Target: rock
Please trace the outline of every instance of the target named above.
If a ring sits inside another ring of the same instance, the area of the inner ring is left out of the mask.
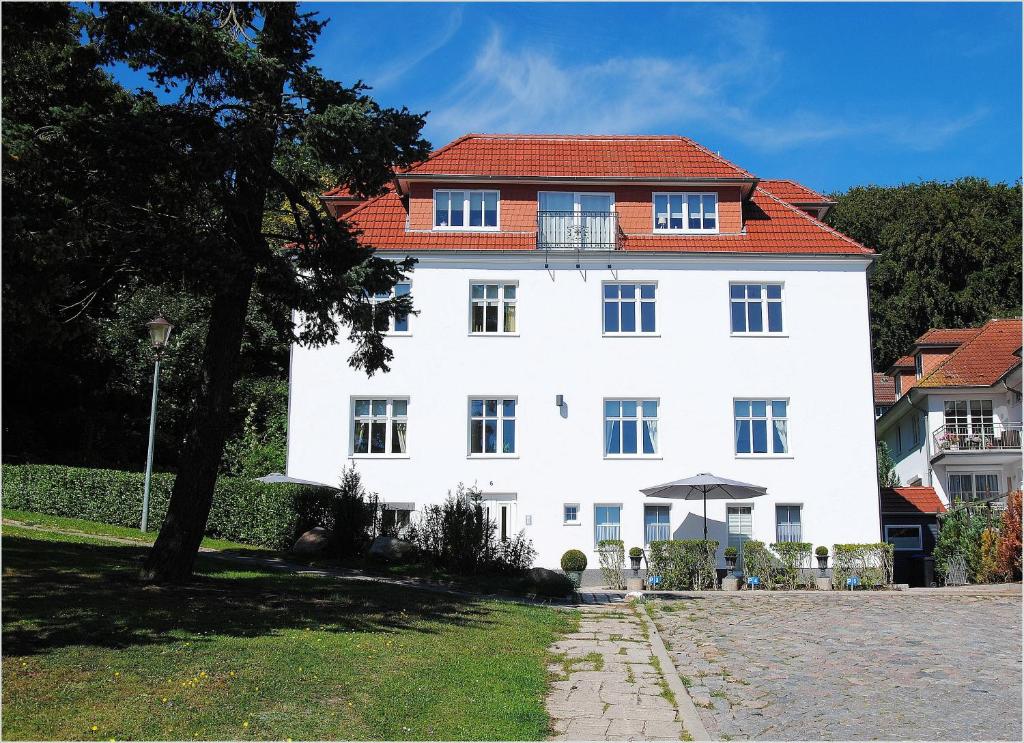
[[[400,561],[411,555],[415,548],[411,543],[394,537],[386,536],[378,536],[373,542],[369,548],[368,555],[373,558],[389,561]]]
[[[535,567],[528,572],[527,579],[530,587],[537,595],[542,596],[561,598],[573,594],[575,589],[569,578],[562,572],[540,567]]]
[[[323,554],[327,551],[330,541],[331,533],[323,527],[316,527],[304,533],[298,538],[291,549],[292,553],[300,555],[319,555]]]

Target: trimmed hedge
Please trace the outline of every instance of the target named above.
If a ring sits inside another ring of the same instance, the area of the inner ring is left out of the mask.
[[[54,516],[84,519],[126,527],[137,527],[141,518],[144,477],[143,473],[47,465],[2,465],[2,504],[6,508],[38,512]],[[289,548],[299,534],[315,525],[330,526],[330,504],[335,491],[331,489],[289,484],[267,484],[241,478],[220,477],[217,482],[206,530],[206,536],[277,549]],[[159,528],[165,516],[175,475],[154,472],[151,483],[149,522],[154,530]]]
[[[661,582],[657,587],[666,590],[702,590],[715,587],[717,577],[715,556],[719,544],[716,540],[685,539],[683,540],[667,540],[651,542],[649,546],[649,575],[661,577]]]
[[[837,544],[833,546],[833,587],[839,589],[845,588],[847,578],[854,576],[859,577],[861,586],[870,587],[880,587],[891,584],[893,579],[893,545],[886,543],[870,543],[866,544]]]

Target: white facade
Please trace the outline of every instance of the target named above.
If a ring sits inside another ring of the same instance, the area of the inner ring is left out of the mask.
[[[352,350],[347,340],[322,349],[292,348],[287,468],[289,476],[334,484],[347,463],[354,461],[368,488],[390,502],[439,503],[460,483],[477,486],[515,532],[522,528],[538,550],[537,565],[556,568],[565,549],[580,548],[589,554],[590,567],[597,567],[595,509],[602,505],[620,505],[620,534],[627,548],[644,545],[644,505],[669,505],[672,537],[700,537],[702,503],[643,497],[640,488],[704,472],[766,486],[767,496],[740,504],[751,507],[752,539],[776,542],[776,505],[800,505],[801,540],[826,545],[880,540],[866,284],[867,258],[852,256],[816,257],[725,255],[718,257],[616,252],[592,256],[551,253],[548,269],[542,252],[422,252],[411,279],[417,315],[410,318],[410,332],[387,339],[396,354],[389,373],[368,377],[347,364]],[[406,454],[353,454],[353,403],[354,399],[408,399]],[[610,399],[658,401],[656,455],[605,456],[604,401]],[[736,399],[787,400],[788,453],[781,455],[737,455],[733,406]],[[656,333],[640,337],[603,335],[602,284],[634,280],[656,284]],[[730,282],[782,283],[784,334],[773,336],[741,336],[730,333]],[[469,400],[474,397],[516,400],[515,454],[469,455]],[[517,333],[498,336],[470,334],[470,284],[477,281],[517,283]],[[726,501],[708,502],[709,537],[727,544]],[[577,504],[578,523],[564,524],[564,505]]]

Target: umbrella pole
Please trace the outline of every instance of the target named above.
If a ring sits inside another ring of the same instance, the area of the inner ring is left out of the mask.
[[[706,487],[702,489],[703,495],[704,519],[703,533],[703,537],[705,542],[707,541],[707,514],[706,495],[707,491]]]

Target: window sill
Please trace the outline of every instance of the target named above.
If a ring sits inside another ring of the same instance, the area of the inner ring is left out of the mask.
[[[410,337],[414,334],[411,332],[385,332],[383,335],[386,337]]]
[[[893,551],[906,552],[919,552],[923,551],[923,547],[893,547]]]
[[[620,333],[610,332],[603,332],[601,337],[612,338],[647,338],[660,337],[662,334],[655,332]]]
[[[515,332],[516,333],[494,332],[475,332],[471,331],[466,334],[470,337],[519,337],[521,333]]]
[[[573,526],[578,527],[582,525],[582,523],[578,521],[574,521],[576,522],[563,522],[563,526]]]
[[[411,455],[407,454],[350,454],[347,459],[409,459]]]
[[[657,235],[717,235],[721,234],[719,229],[679,229],[657,228],[652,228],[652,234]]]
[[[436,232],[500,232],[500,226],[490,227],[464,227],[435,226],[430,230]]]
[[[735,454],[735,459],[766,459],[779,460],[794,459],[794,455],[790,454],[740,454],[739,453]]]
[[[731,332],[730,337],[747,338],[789,338],[789,333],[762,332]]]
[[[503,459],[510,460],[519,459],[519,454],[469,454],[466,458],[470,460],[480,460]]]
[[[661,460],[665,458],[661,455],[627,454],[606,454],[603,459],[612,461],[617,460]]]

